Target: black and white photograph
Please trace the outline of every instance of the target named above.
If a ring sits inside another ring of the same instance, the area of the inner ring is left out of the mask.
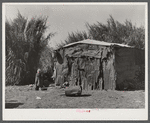
[[[97,3],[37,3],[2,3],[2,28],[3,37],[2,41],[3,59],[3,83],[3,119],[6,120],[122,120],[148,120],[148,43],[148,10],[146,2],[136,3],[137,2],[127,3],[122,2],[112,3],[109,2],[105,3],[101,2]]]

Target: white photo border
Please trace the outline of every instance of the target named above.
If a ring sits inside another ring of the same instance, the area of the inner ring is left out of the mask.
[[[107,2],[95,3],[97,2],[86,3],[82,2],[78,3],[65,3],[67,2],[61,3],[47,3],[49,2],[39,3],[34,2],[32,3],[2,3],[2,97],[3,103],[2,108],[3,112],[3,120],[11,121],[16,120],[14,121],[27,120],[32,120],[30,121],[36,120],[40,121],[55,120],[59,121],[60,120],[109,120],[148,120],[148,3],[146,2]],[[86,110],[90,110],[90,113],[85,112],[81,113],[76,111],[80,109],[5,109],[5,6],[9,4],[14,5],[64,5],[113,5],[145,5],[145,108],[141,109],[83,109]]]

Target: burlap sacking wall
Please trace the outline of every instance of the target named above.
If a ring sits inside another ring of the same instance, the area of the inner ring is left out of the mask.
[[[135,49],[133,48],[109,46],[104,46],[89,44],[76,44],[69,47],[63,48],[58,50],[59,55],[58,56],[57,61],[58,59],[57,66],[57,71],[58,71],[56,79],[56,83],[63,83],[67,80],[69,82],[70,86],[81,85],[84,90],[113,90],[117,89],[121,90],[127,88],[125,87],[129,88],[132,84],[134,86],[130,88],[138,89],[143,89],[144,85],[145,84],[141,84],[144,82],[143,77],[144,75],[141,75],[142,77],[139,77],[137,71],[142,73],[144,70],[144,51]],[[135,77],[137,82],[135,86],[135,79]],[[130,81],[130,86],[129,87],[128,81]],[[61,63],[60,60],[64,60]],[[134,79],[134,82],[131,82],[131,80],[133,81]],[[139,84],[140,82],[138,81],[143,81]],[[61,78],[62,80],[59,79]]]

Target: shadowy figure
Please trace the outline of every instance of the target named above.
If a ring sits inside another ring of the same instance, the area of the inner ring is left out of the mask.
[[[41,69],[38,69],[35,77],[35,90],[39,90],[40,89],[38,88],[43,86],[42,79],[42,75],[44,74],[41,73]]]

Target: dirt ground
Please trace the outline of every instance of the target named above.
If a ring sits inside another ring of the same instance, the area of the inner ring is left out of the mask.
[[[75,96],[69,97],[65,96],[65,90],[63,89],[58,88],[54,87],[48,87],[48,90],[44,91],[35,91],[33,87],[27,86],[7,86],[5,89],[5,107],[8,108],[27,108],[25,109],[34,108],[111,108],[109,109],[116,108],[144,108],[145,106],[145,93],[143,90],[137,91],[104,91],[106,90],[100,91],[83,91],[81,96]]]

